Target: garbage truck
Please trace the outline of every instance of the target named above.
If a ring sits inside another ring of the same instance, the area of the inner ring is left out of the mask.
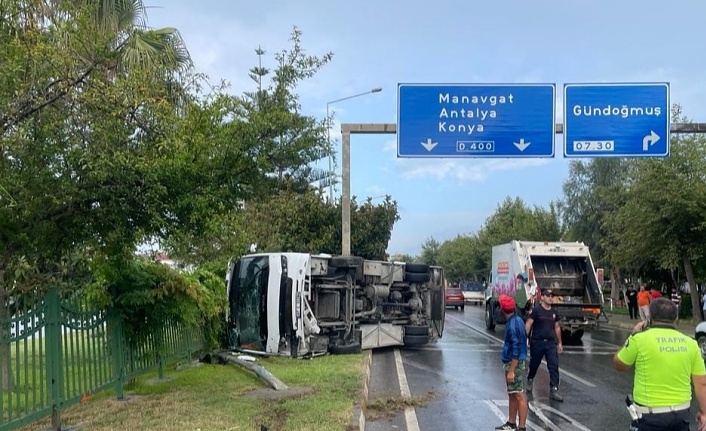
[[[516,303],[516,312],[525,319],[530,308],[539,301],[542,289],[549,289],[553,295],[553,305],[559,314],[563,340],[568,341],[577,341],[581,339],[585,331],[597,328],[602,314],[603,296],[599,280],[590,255],[589,247],[582,242],[547,242],[514,240],[508,243],[492,246],[491,270],[486,290],[485,311],[485,321],[487,329],[493,330],[497,324],[505,324],[505,319],[499,308],[498,298],[502,293],[513,297]]]
[[[445,311],[444,291],[446,284],[442,268],[423,264],[369,260],[356,256],[334,256],[323,254],[277,252],[247,254],[229,263],[226,279],[228,304],[226,316],[228,347],[232,350],[255,354],[288,356],[298,358],[330,354],[347,354],[358,353],[362,350],[390,346],[422,346],[439,339],[443,334]]]

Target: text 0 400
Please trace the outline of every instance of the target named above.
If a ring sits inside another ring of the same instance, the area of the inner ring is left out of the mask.
[[[495,151],[495,141],[457,141],[456,148],[456,152],[487,153],[491,153]]]
[[[595,151],[610,152],[614,151],[614,141],[610,140],[603,141],[573,141],[573,151]]]

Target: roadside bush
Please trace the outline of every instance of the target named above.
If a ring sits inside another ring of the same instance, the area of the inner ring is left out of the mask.
[[[209,308],[211,303],[209,290],[196,280],[179,271],[162,264],[138,257],[134,258],[96,262],[95,267],[97,281],[91,290],[92,299],[95,303],[118,313],[124,325],[126,342],[133,347],[139,345],[152,335],[160,333],[169,322],[198,327],[202,325],[203,307]]]
[[[200,313],[199,324],[202,329],[204,337],[205,347],[211,349],[218,347],[225,341],[225,312],[227,303],[225,283],[224,278],[220,277],[215,273],[204,269],[200,269],[188,276],[193,280],[203,289],[199,306]]]

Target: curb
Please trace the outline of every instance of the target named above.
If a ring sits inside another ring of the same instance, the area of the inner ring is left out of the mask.
[[[363,353],[363,380],[361,390],[361,396],[356,402],[353,408],[353,412],[350,430],[355,430],[364,431],[366,424],[366,414],[369,392],[369,382],[371,373],[372,355],[371,350],[365,350]]]

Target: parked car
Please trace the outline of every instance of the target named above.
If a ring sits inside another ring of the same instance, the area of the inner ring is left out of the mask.
[[[452,285],[454,286],[447,287],[445,291],[445,298],[446,306],[454,306],[456,310],[460,307],[463,311],[465,307],[465,301],[464,297],[463,292],[457,285]]]
[[[696,326],[695,331],[695,338],[701,350],[702,356],[706,361],[706,320],[705,322],[701,322]]]
[[[467,282],[460,285],[466,303],[475,304],[481,306],[484,304],[485,296],[485,285],[481,282]]]

